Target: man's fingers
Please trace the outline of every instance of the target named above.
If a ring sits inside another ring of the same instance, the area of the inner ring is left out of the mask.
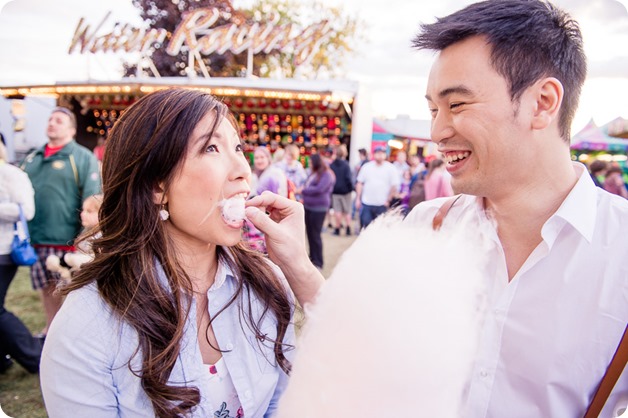
[[[257,207],[253,206],[250,206],[245,209],[245,213],[248,220],[257,228],[265,234],[270,235],[273,230],[276,226],[276,223],[269,218],[265,213]]]

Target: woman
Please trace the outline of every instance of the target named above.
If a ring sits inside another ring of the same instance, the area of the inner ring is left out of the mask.
[[[305,169],[299,160],[300,152],[299,146],[295,144],[288,144],[285,149],[284,155],[282,160],[276,163],[276,167],[280,168],[285,173],[287,180],[292,183],[292,187],[296,190],[300,190],[303,186],[307,177]],[[300,202],[303,198],[299,195],[295,195],[294,198]]]
[[[255,147],[254,156],[254,173],[256,177],[255,186],[256,184],[255,194],[260,194],[265,191],[270,191],[285,197],[287,194],[287,179],[282,170],[275,165],[272,164],[272,157],[268,148],[261,146]]]
[[[18,266],[11,260],[11,245],[14,233],[14,224],[19,218],[19,204],[27,221],[32,219],[35,213],[34,194],[33,188],[27,174],[18,168],[8,163],[5,145],[0,142],[0,374],[12,366],[14,360],[31,373],[37,373],[39,369],[39,364],[42,347],[41,340],[34,337],[22,321],[4,307],[5,299],[8,289],[17,272]],[[8,354],[13,360],[7,358]]]
[[[623,178],[623,170],[619,166],[613,165],[607,170],[605,179],[603,184],[603,188],[610,193],[618,195],[625,198],[628,198],[628,192],[625,184]]]
[[[309,245],[309,254],[311,262],[319,269],[323,269],[323,252],[321,232],[327,212],[330,206],[332,193],[335,182],[335,176],[333,172],[319,154],[313,154],[310,158],[311,172],[307,179],[301,192],[303,199],[303,204],[305,211],[305,220],[307,237]]]
[[[437,198],[453,196],[453,192],[450,181],[449,174],[446,172],[443,160],[437,158],[432,160],[429,164],[428,172],[426,176],[424,186],[425,196],[425,200],[429,200]]]
[[[145,96],[126,110],[110,133],[103,163],[103,200],[99,215],[100,238],[93,240],[94,261],[83,265],[67,289],[68,297],[50,329],[42,357],[41,382],[45,403],[50,417],[86,416],[181,417],[272,417],[278,399],[286,385],[290,364],[286,356],[295,339],[292,323],[293,304],[278,270],[262,256],[240,245],[242,221],[233,221],[220,211],[224,199],[243,199],[249,194],[250,168],[243,152],[235,121],[225,106],[209,94],[185,89],[170,89]]]
[[[254,152],[254,162],[253,195],[259,195],[265,191],[269,191],[284,197],[287,197],[287,180],[282,170],[272,163],[272,157],[268,148],[261,146],[257,146]],[[245,221],[244,232],[244,240],[249,248],[267,255],[267,251],[264,234],[248,221]]]

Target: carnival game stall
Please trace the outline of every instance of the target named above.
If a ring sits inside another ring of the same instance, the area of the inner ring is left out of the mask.
[[[331,145],[344,144],[351,150],[359,146],[360,138],[370,133],[370,116],[368,106],[362,106],[360,112],[355,111],[360,87],[357,82],[337,80],[314,81],[243,78],[221,78],[193,79],[173,77],[167,78],[122,79],[118,82],[78,83],[62,83],[45,86],[12,86],[0,88],[0,95],[10,100],[20,100],[28,98],[44,98],[53,99],[57,105],[66,106],[75,112],[78,123],[77,142],[94,149],[99,137],[106,137],[108,131],[122,112],[142,96],[161,89],[181,87],[205,91],[219,97],[233,112],[240,126],[240,132],[246,146],[245,152],[251,156],[255,145],[270,146],[271,152],[290,143],[297,143],[301,148],[302,163],[307,166],[309,156]]]
[[[599,159],[611,162],[615,162],[625,169],[627,159],[626,154],[628,150],[628,139],[607,135],[608,127],[598,127],[592,119],[585,127],[572,137],[570,147],[572,151],[572,157],[586,164],[588,164],[595,159]]]

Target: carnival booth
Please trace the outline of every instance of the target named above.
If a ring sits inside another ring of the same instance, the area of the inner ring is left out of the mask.
[[[135,73],[131,77],[108,81],[60,82],[50,85],[26,85],[0,86],[0,95],[9,100],[0,100],[0,112],[10,109],[27,109],[19,115],[12,111],[13,120],[22,119],[20,130],[14,129],[13,134],[26,132],[21,141],[12,141],[16,151],[39,146],[46,141],[44,126],[53,105],[67,106],[76,113],[78,124],[77,141],[93,149],[100,138],[106,138],[108,131],[122,112],[141,97],[154,91],[175,86],[206,91],[220,98],[235,114],[248,153],[257,145],[268,146],[272,151],[291,142],[300,145],[304,166],[310,154],[340,143],[346,144],[353,159],[357,160],[357,148],[368,146],[371,132],[370,104],[364,94],[364,88],[354,81],[293,78],[262,78],[254,75],[255,54],[285,53],[294,68],[304,67],[321,48],[322,43],[334,36],[336,28],[324,18],[307,26],[294,24],[279,24],[276,17],[249,22],[214,8],[193,8],[181,14],[181,20],[173,23],[174,29],[161,26],[146,27],[111,21],[109,12],[99,23],[90,23],[90,19],[81,18],[71,38],[68,53],[85,55],[104,54],[137,54],[140,58],[126,68],[127,74]],[[241,77],[215,77],[210,74],[211,57],[221,57],[226,54],[246,58],[246,74]],[[179,76],[171,77],[159,72],[165,55],[178,61],[164,68],[176,68]],[[37,125],[37,131],[29,131],[25,125]]]
[[[343,143],[350,149],[354,148],[353,136],[356,131],[356,123],[371,123],[367,108],[359,114],[355,109],[359,86],[356,82],[334,80],[316,81],[233,78],[214,78],[189,80],[185,78],[147,78],[143,79],[123,79],[118,82],[104,83],[68,83],[45,86],[17,86],[0,88],[0,95],[10,99],[18,99],[38,97],[48,97],[56,100],[56,104],[70,108],[76,113],[78,124],[77,141],[93,149],[99,137],[106,137],[118,116],[130,105],[143,96],[154,91],[174,87],[182,87],[206,91],[217,96],[227,104],[238,120],[242,138],[246,145],[246,152],[250,154],[256,145],[270,146],[272,153],[279,147],[295,142],[301,147],[302,163],[307,166],[309,155],[329,146]]]
[[[573,158],[582,162],[588,164],[595,159],[600,159],[617,163],[621,166],[625,168],[627,159],[626,154],[628,150],[628,139],[608,135],[609,128],[617,130],[612,132],[624,133],[622,129],[612,128],[618,125],[616,120],[602,127],[598,127],[592,119],[586,126],[572,137],[570,146]]]
[[[419,120],[411,119],[406,116],[400,116],[394,119],[385,119],[373,118],[372,150],[376,146],[383,146],[387,147],[387,154],[389,158],[394,159],[397,152],[402,150],[409,154],[417,154],[426,157],[436,153],[436,149],[434,145],[431,141],[429,120]]]

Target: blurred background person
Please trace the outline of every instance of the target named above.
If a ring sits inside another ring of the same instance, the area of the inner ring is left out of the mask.
[[[300,149],[298,145],[294,144],[290,144],[285,147],[285,151],[282,160],[275,165],[283,171],[288,181],[292,183],[287,188],[296,190],[294,198],[300,202],[302,199],[300,193],[299,193],[303,186],[307,177],[307,174],[302,164],[299,159],[300,155]]]
[[[49,117],[46,133],[49,142],[27,156],[21,167],[28,175],[35,191],[35,216],[29,223],[32,243],[37,252],[38,259],[31,268],[31,279],[34,290],[39,290],[46,317],[46,327],[39,333],[44,337],[52,321],[61,306],[63,299],[55,290],[60,278],[60,274],[49,271],[45,264],[47,257],[54,254],[61,258],[65,252],[74,251],[74,241],[82,229],[79,216],[84,199],[101,192],[100,170],[97,159],[92,152],[75,141],[77,125],[76,118],[72,111],[63,107],[56,107]]]
[[[271,154],[267,147],[261,146],[257,146],[254,151],[254,175],[256,178],[254,195],[258,195],[265,191],[270,191],[285,197],[287,196],[287,178],[283,171],[275,165],[272,164],[272,159]]]
[[[268,148],[263,146],[257,146],[254,151],[253,174],[251,184],[251,196],[259,195],[265,191],[269,191],[280,195],[284,197],[288,196],[288,188],[287,179],[282,169],[272,162],[272,157]],[[250,248],[262,253],[266,254],[267,252],[263,233],[259,230],[249,221],[245,220],[243,231],[243,239]]]
[[[386,160],[386,148],[379,146],[374,150],[373,160],[363,165],[358,174],[356,186],[356,197],[355,201],[356,209],[360,215],[360,224],[361,228],[365,228],[376,218],[387,211],[393,198],[397,195],[400,182],[400,178],[393,164]]]
[[[429,200],[441,197],[453,196],[453,191],[451,185],[450,176],[445,168],[444,161],[438,158],[434,158],[428,165],[428,172],[425,179],[425,200]]]
[[[323,268],[323,249],[321,233],[326,215],[331,203],[331,197],[336,178],[334,174],[320,154],[312,154],[310,158],[311,173],[308,177],[302,190],[303,200],[303,204],[305,212],[305,223],[307,236],[309,247],[309,255],[312,262],[319,270]]]
[[[623,177],[623,173],[622,168],[616,165],[613,165],[608,168],[603,185],[604,190],[628,199],[628,193]]]
[[[352,235],[351,226],[352,197],[353,187],[353,178],[350,165],[346,158],[348,154],[347,147],[343,144],[336,147],[333,151],[334,158],[329,168],[334,172],[335,177],[335,181],[332,193],[332,207],[334,214],[334,220],[335,222],[333,234],[340,235],[340,230],[344,227],[346,236]]]
[[[30,331],[19,318],[5,309],[5,300],[9,287],[17,272],[18,267],[11,258],[11,245],[14,234],[14,224],[19,218],[19,204],[26,220],[32,219],[35,212],[34,193],[33,188],[27,174],[18,168],[8,163],[7,151],[4,144],[0,143],[0,373],[4,372],[12,365],[14,360],[31,373],[38,373],[42,347],[42,340],[32,336]]]
[[[398,150],[395,156],[395,160],[393,163],[394,167],[396,168],[399,175],[400,183],[403,178],[404,174],[410,167],[407,161],[407,153],[402,150]]]
[[[595,160],[589,165],[589,170],[591,177],[593,181],[597,187],[603,188],[603,185],[607,170],[608,170],[608,163],[604,161],[600,160]]]

